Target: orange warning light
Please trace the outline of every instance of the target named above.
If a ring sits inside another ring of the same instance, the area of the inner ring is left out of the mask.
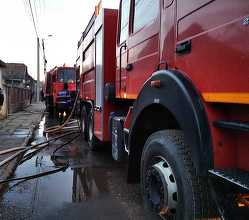
[[[100,13],[102,6],[102,2],[101,0],[98,4],[98,5],[95,6],[95,14],[97,17]]]

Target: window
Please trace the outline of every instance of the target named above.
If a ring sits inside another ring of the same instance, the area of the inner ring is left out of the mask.
[[[118,42],[122,43],[127,39],[129,30],[129,20],[130,4],[130,0],[122,0],[121,5],[121,13],[120,30],[120,41]]]
[[[91,43],[83,53],[83,61],[87,60],[90,56],[92,56],[91,59],[93,57],[94,51],[94,47],[93,40]]]
[[[137,31],[146,25],[149,24],[154,21],[157,17],[159,13],[159,9],[160,1],[158,0],[135,0],[134,22],[133,32],[135,32]]]
[[[59,69],[58,76],[58,81],[64,83],[74,83],[76,79],[76,74],[74,69],[61,69],[60,71]]]

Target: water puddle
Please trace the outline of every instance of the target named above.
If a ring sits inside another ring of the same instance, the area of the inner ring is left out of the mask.
[[[28,134],[29,136],[30,130],[29,129],[16,129],[12,135],[13,136],[19,138],[25,138]]]
[[[55,169],[69,164],[69,168],[62,172],[23,182],[14,182],[9,184],[8,192],[4,193],[0,206],[1,213],[0,219],[93,219],[148,219],[152,219],[144,210],[141,204],[140,190],[138,185],[126,185],[125,165],[114,163],[108,150],[104,150],[96,153],[90,152],[86,143],[80,138],[75,139],[73,142],[54,152],[57,147],[71,139],[73,137],[65,137],[50,144],[49,147],[39,153],[31,159],[25,162],[18,167],[15,173],[15,177],[21,177],[40,173]],[[43,133],[45,127],[52,123],[45,116],[35,134],[33,144],[38,143],[47,139]]]

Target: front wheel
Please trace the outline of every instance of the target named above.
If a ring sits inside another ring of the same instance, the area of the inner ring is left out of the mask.
[[[201,188],[207,183],[204,182],[200,183],[200,178],[196,173],[192,161],[191,152],[184,142],[184,140],[182,132],[177,130],[165,130],[163,131],[155,132],[146,141],[142,155],[141,166],[141,185],[143,198],[146,205],[151,211],[159,215],[163,219],[187,220],[198,219],[202,219],[202,210],[205,209],[204,198],[206,194]]]

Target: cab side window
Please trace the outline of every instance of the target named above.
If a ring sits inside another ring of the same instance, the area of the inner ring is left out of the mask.
[[[151,23],[156,19],[159,14],[159,9],[160,11],[159,5],[160,7],[160,1],[158,0],[135,0],[134,17],[133,32],[136,32],[145,26]]]
[[[127,38],[129,33],[129,20],[130,4],[130,0],[122,0],[121,5],[121,12],[120,29],[120,36],[119,43],[123,43]]]

